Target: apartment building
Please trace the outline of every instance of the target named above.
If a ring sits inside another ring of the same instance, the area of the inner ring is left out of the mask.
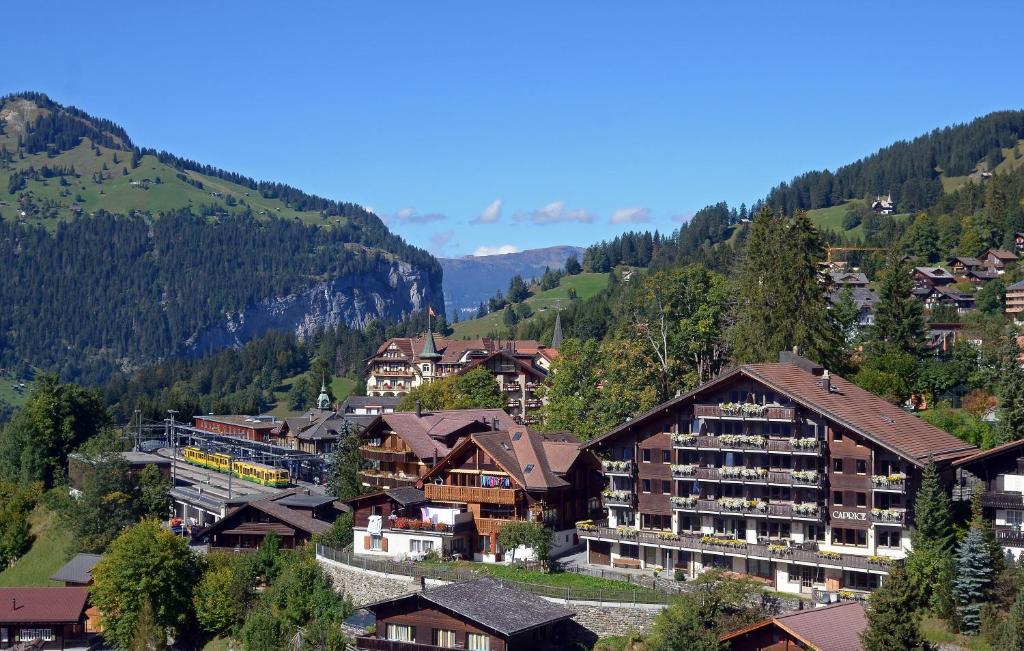
[[[579,523],[579,536],[587,542],[590,563],[599,565],[676,568],[691,576],[710,566],[755,576],[780,591],[799,593],[869,590],[876,587],[892,559],[904,558],[910,547],[911,507],[923,467],[931,457],[939,465],[948,484],[953,485],[952,462],[976,452],[975,448],[794,353],[783,352],[778,363],[743,365],[618,427],[585,445],[604,459],[606,521]]]
[[[1021,321],[1024,310],[1024,281],[1019,281],[1010,285],[1006,288],[1005,301],[1005,312],[1013,317],[1017,322]]]
[[[957,482],[953,497],[968,501],[976,491],[981,493],[981,503],[984,515],[993,522],[997,538],[1006,552],[1018,559],[1024,551],[1024,440],[1017,440],[976,453],[956,462]]]

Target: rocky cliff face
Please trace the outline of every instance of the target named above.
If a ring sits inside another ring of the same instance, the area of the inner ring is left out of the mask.
[[[352,327],[363,327],[374,320],[396,321],[429,305],[439,312],[443,310],[443,297],[440,278],[431,278],[426,271],[401,261],[383,262],[372,272],[346,276],[320,282],[300,292],[264,300],[242,311],[227,314],[221,323],[205,329],[186,344],[189,353],[196,356],[227,347],[237,347],[272,330],[294,331],[301,339],[320,328],[345,324]]]

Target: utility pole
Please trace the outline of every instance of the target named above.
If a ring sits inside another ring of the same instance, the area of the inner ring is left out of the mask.
[[[172,409],[166,410],[171,417],[168,419],[170,440],[172,451],[172,489],[176,484],[176,475],[177,453],[177,444],[176,446],[177,436],[175,426],[175,417],[178,412]]]
[[[135,451],[139,451],[141,440],[142,425],[141,410],[137,409],[134,412],[135,416],[136,426],[136,433],[134,449]]]

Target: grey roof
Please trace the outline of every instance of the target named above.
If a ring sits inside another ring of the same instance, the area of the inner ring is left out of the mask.
[[[423,491],[410,486],[411,487],[400,487],[384,491],[386,495],[403,506],[412,506],[428,502]]]
[[[397,407],[404,398],[401,397],[353,396],[349,395],[342,404],[343,410],[348,407],[382,406],[383,407]]]
[[[172,464],[170,459],[153,454],[145,452],[126,451],[121,453],[122,457],[131,465],[168,465]]]
[[[865,273],[859,272],[844,272],[838,271],[836,272],[830,272],[830,278],[833,283],[840,284],[856,284],[867,285],[869,281]]]
[[[1005,289],[1009,290],[1024,290],[1024,280],[1020,280],[1010,285]]]
[[[333,502],[335,498],[325,495],[296,493],[277,500],[277,503],[288,507],[307,508],[315,508]]]
[[[54,581],[81,584],[88,584],[91,580],[91,572],[101,559],[101,556],[96,554],[80,553],[75,556],[49,578]]]
[[[879,302],[879,296],[873,289],[862,287],[853,287],[849,288],[854,302],[859,309],[872,308],[875,304]],[[837,304],[840,300],[844,291],[843,289],[838,289],[828,294],[828,300],[832,305]]]
[[[424,591],[420,596],[428,601],[507,637],[554,622],[570,618],[575,614],[573,610],[546,600],[536,595],[522,591],[493,578],[483,578],[473,581],[449,584]]]

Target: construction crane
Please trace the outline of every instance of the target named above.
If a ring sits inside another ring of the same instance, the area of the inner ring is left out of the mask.
[[[888,249],[876,247],[836,247],[829,245],[827,247],[827,255],[826,264],[831,265],[833,261],[833,252],[864,251],[885,251]]]

